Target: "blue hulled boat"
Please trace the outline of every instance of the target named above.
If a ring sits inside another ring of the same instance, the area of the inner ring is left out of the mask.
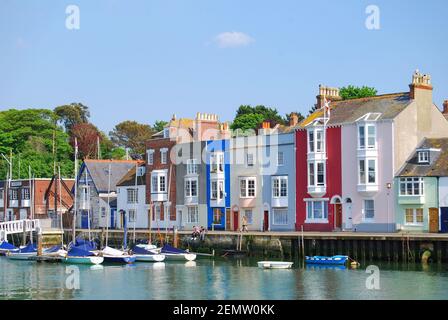
[[[308,264],[330,265],[345,265],[349,257],[347,256],[339,255],[338,255],[330,257],[328,256],[306,256],[304,261]]]
[[[19,250],[20,249],[11,244],[5,241],[4,241],[0,243],[0,255],[5,255],[9,252],[18,252]]]

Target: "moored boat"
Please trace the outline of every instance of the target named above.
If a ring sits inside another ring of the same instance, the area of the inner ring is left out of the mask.
[[[136,257],[135,255],[131,255],[126,252],[109,247],[105,247],[102,251],[101,249],[101,255],[104,259],[104,263],[125,264],[131,264],[135,262],[136,261]]]
[[[347,261],[349,258],[348,256],[340,255],[330,256],[306,256],[304,261],[308,264],[312,264],[331,265],[345,265]]]
[[[164,255],[166,260],[188,261],[192,261],[196,260],[197,255],[181,249],[175,248],[167,244],[166,244],[161,248],[151,250],[152,252]]]
[[[274,261],[260,261],[257,263],[259,268],[268,269],[288,269],[292,267],[293,263],[293,262]]]
[[[19,250],[20,249],[11,244],[6,241],[4,241],[0,243],[0,256],[3,256],[10,252],[18,252]]]
[[[138,262],[161,262],[165,260],[165,255],[152,252],[146,249],[147,245],[137,245],[133,247],[132,251],[136,258],[137,263]]]
[[[93,253],[91,252],[78,247],[73,247],[71,248],[70,248],[66,256],[62,261],[63,263],[72,264],[77,264],[98,265],[102,263],[103,263],[104,259],[103,257],[97,256]]]
[[[28,245],[15,252],[8,252],[7,257],[12,260],[28,260],[32,257],[37,256],[37,248],[36,244],[29,243]]]

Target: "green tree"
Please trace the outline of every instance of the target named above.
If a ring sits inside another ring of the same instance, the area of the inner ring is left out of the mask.
[[[59,106],[54,109],[54,112],[57,116],[59,121],[65,128],[68,133],[71,129],[74,125],[81,123],[89,123],[90,113],[88,107],[80,103],[70,103],[72,104]]]
[[[238,109],[234,120],[231,125],[231,129],[235,130],[240,129],[245,130],[252,129],[256,130],[264,120],[270,120],[276,123],[285,124],[285,119],[283,119],[275,108],[271,108],[260,105],[253,107],[249,105],[241,105]]]
[[[146,141],[150,139],[154,133],[153,129],[149,125],[141,124],[135,121],[125,121],[116,125],[114,129],[109,134],[112,141],[116,147],[127,148],[131,149],[133,153],[141,154],[145,152],[146,147],[145,146]]]
[[[51,177],[53,174],[53,163],[54,161],[61,166],[61,174],[67,177],[73,177],[72,162],[73,150],[68,141],[68,135],[59,126],[55,125],[56,117],[54,113],[50,110],[42,109],[31,109],[19,110],[12,109],[0,112],[0,152],[8,156],[11,150],[13,154],[13,178],[28,178],[28,166],[30,165],[33,173],[35,177]],[[0,164],[4,169],[0,169],[0,178],[4,179],[7,168],[6,162],[2,161]],[[55,156],[53,158],[53,136],[54,134]],[[19,174],[19,165],[20,167],[20,177]]]
[[[157,120],[159,121],[155,121],[154,125],[152,127],[155,133],[162,131],[168,123],[168,122],[161,120]]]
[[[348,85],[350,86],[340,88],[340,95],[343,100],[347,100],[352,99],[369,97],[374,96],[377,94],[377,90],[375,88],[366,86],[358,87],[352,85]]]

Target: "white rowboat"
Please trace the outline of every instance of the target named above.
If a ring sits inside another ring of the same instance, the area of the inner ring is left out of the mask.
[[[258,266],[259,268],[268,269],[288,269],[292,267],[293,263],[293,262],[272,261],[260,261],[258,262]]]

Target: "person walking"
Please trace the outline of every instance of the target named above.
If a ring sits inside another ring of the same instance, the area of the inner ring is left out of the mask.
[[[244,215],[243,214],[242,221],[242,226],[241,231],[243,232],[245,232],[243,231],[248,232],[247,221],[247,217]]]

